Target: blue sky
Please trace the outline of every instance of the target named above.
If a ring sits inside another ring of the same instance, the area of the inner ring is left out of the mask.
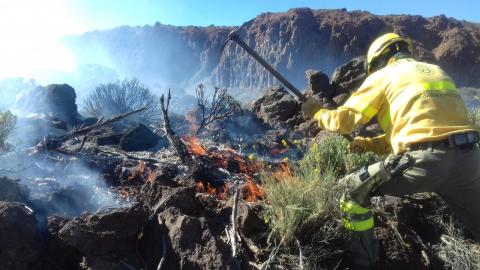
[[[426,16],[432,16],[442,14],[459,19],[463,19],[480,23],[480,0],[458,0],[454,1],[440,0],[422,0],[418,1],[408,0],[387,1],[379,0],[336,0],[332,1],[314,0],[189,0],[73,0],[67,2],[70,10],[78,20],[84,23],[85,29],[99,28],[98,29],[108,28],[120,25],[137,25],[152,24],[157,21],[165,24],[180,25],[194,25],[203,26],[212,24],[217,25],[238,25],[253,18],[261,12],[280,12],[296,7],[308,7],[316,9],[347,8],[349,10],[366,10],[376,14],[416,14]]]
[[[458,0],[454,1],[438,0],[386,0],[337,0],[333,1],[313,0],[0,0],[0,35],[3,39],[0,43],[0,78],[12,76],[32,76],[52,70],[73,71],[76,65],[76,61],[71,53],[60,42],[62,36],[100,29],[107,29],[123,25],[139,25],[152,24],[158,21],[164,24],[206,26],[211,24],[218,25],[240,25],[263,12],[282,12],[295,7],[308,7],[315,9],[347,8],[349,10],[366,10],[376,14],[419,14],[427,17],[442,14],[459,19],[480,22],[480,0]]]

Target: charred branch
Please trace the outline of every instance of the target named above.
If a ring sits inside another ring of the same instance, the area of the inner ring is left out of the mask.
[[[190,167],[194,165],[193,159],[189,153],[186,146],[176,133],[172,130],[170,123],[168,111],[171,98],[171,93],[169,89],[166,101],[163,93],[160,98],[160,102],[163,118],[163,125],[164,131],[168,139],[172,145],[175,149],[177,154],[182,162],[184,164]]]
[[[237,209],[238,203],[239,191],[238,187],[236,187],[232,209],[232,214],[231,219],[232,225],[230,229],[227,229],[227,235],[231,245],[232,251],[232,255],[234,262],[235,265],[237,269],[241,269],[240,264],[240,262],[238,256],[238,248],[237,239],[238,235],[237,228]]]
[[[82,128],[72,130],[70,133],[61,138],[62,141],[64,141],[74,137],[84,135],[88,133],[93,130],[106,126],[126,118],[130,116],[135,114],[140,113],[148,109],[148,105],[144,107],[136,110],[123,114],[116,116],[105,121],[98,122],[92,125],[85,127],[80,127]]]
[[[265,270],[269,269],[270,265],[275,259],[279,250],[279,249],[282,244],[284,239],[282,239],[279,244],[272,249],[272,251],[269,256],[267,260],[262,265],[261,270]]]
[[[197,136],[203,128],[216,121],[240,115],[242,114],[242,110],[240,105],[232,96],[227,93],[226,89],[221,89],[217,87],[214,88],[214,92],[210,102],[208,101],[209,97],[205,94],[205,86],[202,84],[198,84],[196,91],[197,103],[201,116],[200,124],[196,132]]]
[[[299,266],[300,270],[304,270],[303,254],[301,245],[298,239],[296,239],[296,243],[298,247],[299,251]]]

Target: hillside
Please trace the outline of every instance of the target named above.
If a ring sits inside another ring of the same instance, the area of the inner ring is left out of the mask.
[[[387,31],[394,31],[413,39],[418,57],[438,63],[446,69],[460,86],[480,87],[480,77],[476,76],[480,71],[480,25],[445,17],[441,15],[430,18],[408,15],[377,16],[367,12],[339,10],[314,10],[304,8],[290,10],[284,13],[265,13],[244,24],[240,32],[241,37],[298,87],[304,87],[306,83],[304,70],[311,68],[324,70],[329,75],[337,65],[364,53],[372,39]],[[235,27],[219,27],[215,26],[203,27],[178,27],[157,23],[153,25],[130,27],[126,26],[108,30],[90,32],[77,36],[71,36],[66,39],[67,44],[71,47],[81,64],[101,64],[115,69],[122,76],[135,76],[148,83],[157,83],[161,86],[170,85],[187,85],[203,80],[209,80],[215,85],[231,88],[260,88],[278,83],[267,72],[235,44],[229,44],[222,56],[219,51],[228,33]]]

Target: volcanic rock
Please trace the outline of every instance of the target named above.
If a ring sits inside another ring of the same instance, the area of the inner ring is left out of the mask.
[[[268,88],[264,96],[256,100],[252,104],[252,110],[257,116],[260,119],[266,124],[268,124],[271,126],[281,126],[292,122],[291,120],[295,115],[299,113],[300,109],[300,105],[284,88],[280,86]]]
[[[364,57],[360,56],[355,58],[335,69],[335,71],[332,77],[332,86],[334,89],[334,94],[335,96],[346,93],[352,93],[362,84],[366,77],[364,66]]]
[[[319,99],[326,98],[332,98],[334,94],[334,88],[330,84],[329,78],[324,72],[310,69],[306,71],[306,75],[308,83],[307,88],[305,94],[308,96],[314,96]]]
[[[203,217],[196,217],[183,214],[176,208],[171,207],[159,214],[159,218],[163,223],[168,231],[168,235],[171,247],[176,254],[173,256],[167,254],[167,261],[174,259],[176,260],[176,267],[168,269],[235,269],[231,256],[230,247],[220,239],[221,227],[212,225]]]
[[[37,231],[38,225],[33,213],[22,204],[9,202],[0,202],[0,270],[26,270],[31,269],[32,265],[39,257],[41,249],[41,240],[39,232]]]
[[[123,136],[123,134],[119,133],[109,133],[111,134],[106,134],[95,137],[95,144],[98,146],[113,145],[117,145],[119,144],[121,139]]]
[[[49,216],[47,220],[47,244],[45,253],[47,258],[47,260],[55,262],[55,264],[63,269],[76,269],[78,266],[82,258],[80,252],[76,249],[70,246],[65,245],[65,244],[58,236],[58,232],[71,220],[67,218],[60,216]]]
[[[135,245],[137,237],[143,226],[147,221],[148,215],[142,208],[134,207],[129,208],[119,208],[94,214],[84,213],[79,217],[67,222],[58,233],[59,238],[67,245],[75,248],[80,251],[83,255],[89,255],[95,257],[118,258],[124,257],[128,258],[135,254]]]
[[[15,104],[17,108],[21,109],[23,113],[36,113],[45,114],[54,119],[58,119],[68,124],[73,125],[77,124],[79,120],[79,115],[77,109],[75,90],[67,84],[52,84],[45,87],[39,86],[33,89],[23,91],[19,95],[19,97]]]
[[[20,180],[11,179],[6,177],[0,177],[0,201],[17,202],[24,202],[28,199],[29,192],[26,186],[20,184]]]
[[[143,124],[140,123],[135,126],[131,128],[126,130],[120,140],[119,145],[122,150],[129,151],[142,151],[147,150],[157,145],[160,141],[161,137],[156,134]],[[166,145],[167,143],[166,139],[162,139],[162,145]]]

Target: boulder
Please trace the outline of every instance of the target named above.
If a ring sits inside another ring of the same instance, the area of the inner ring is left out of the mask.
[[[123,135],[120,139],[119,146],[122,150],[129,151],[144,151],[156,146],[157,146],[160,142],[162,146],[166,146],[167,142],[165,138],[161,137],[156,134],[146,126],[140,123],[126,130]]]
[[[26,270],[31,269],[32,265],[36,262],[39,257],[42,248],[41,243],[42,243],[39,231],[37,230],[38,226],[37,221],[31,211],[25,207],[25,205],[20,203],[6,202],[0,202],[0,270]]]
[[[320,99],[325,98],[332,98],[334,93],[333,90],[334,90],[330,83],[328,76],[324,72],[316,70],[310,69],[306,71],[306,75],[308,83],[306,91],[306,96],[314,96]]]
[[[109,257],[114,258],[129,257],[135,254],[135,243],[138,235],[148,218],[148,214],[141,208],[137,207],[119,208],[94,214],[85,213],[74,219],[66,223],[58,233],[58,237],[67,245],[73,247],[78,250],[84,255],[89,255],[95,257]]]
[[[76,101],[76,94],[74,89],[68,84],[50,84],[45,87],[39,86],[33,89],[23,91],[20,93],[15,105],[24,114],[33,113],[45,114],[54,119],[58,119],[68,124],[73,125],[77,124],[79,121],[79,116]]]
[[[168,233],[169,242],[175,255],[167,255],[166,265],[168,269],[236,269],[231,256],[230,246],[220,239],[220,235],[222,231],[219,227],[209,223],[204,217],[198,217],[186,215],[182,213],[175,207],[171,207],[159,214],[159,219],[164,225]]]
[[[113,145],[117,145],[120,143],[121,139],[123,136],[123,134],[119,133],[111,133],[109,134],[100,135],[96,137],[95,138],[95,144],[98,146]]]
[[[252,110],[256,115],[260,119],[266,124],[273,126],[288,124],[289,120],[299,114],[301,108],[299,103],[281,86],[276,86],[267,89],[265,95],[256,100],[252,104]]]
[[[334,96],[346,93],[351,93],[355,91],[363,82],[366,78],[364,67],[364,57],[360,56],[355,58],[335,69],[332,78],[332,86],[334,89]]]
[[[56,265],[61,269],[77,269],[80,263],[82,258],[80,252],[76,249],[70,246],[67,246],[58,236],[58,232],[70,221],[67,217],[55,216],[49,216],[47,220],[47,242],[45,251],[45,255],[46,260],[55,262]]]

